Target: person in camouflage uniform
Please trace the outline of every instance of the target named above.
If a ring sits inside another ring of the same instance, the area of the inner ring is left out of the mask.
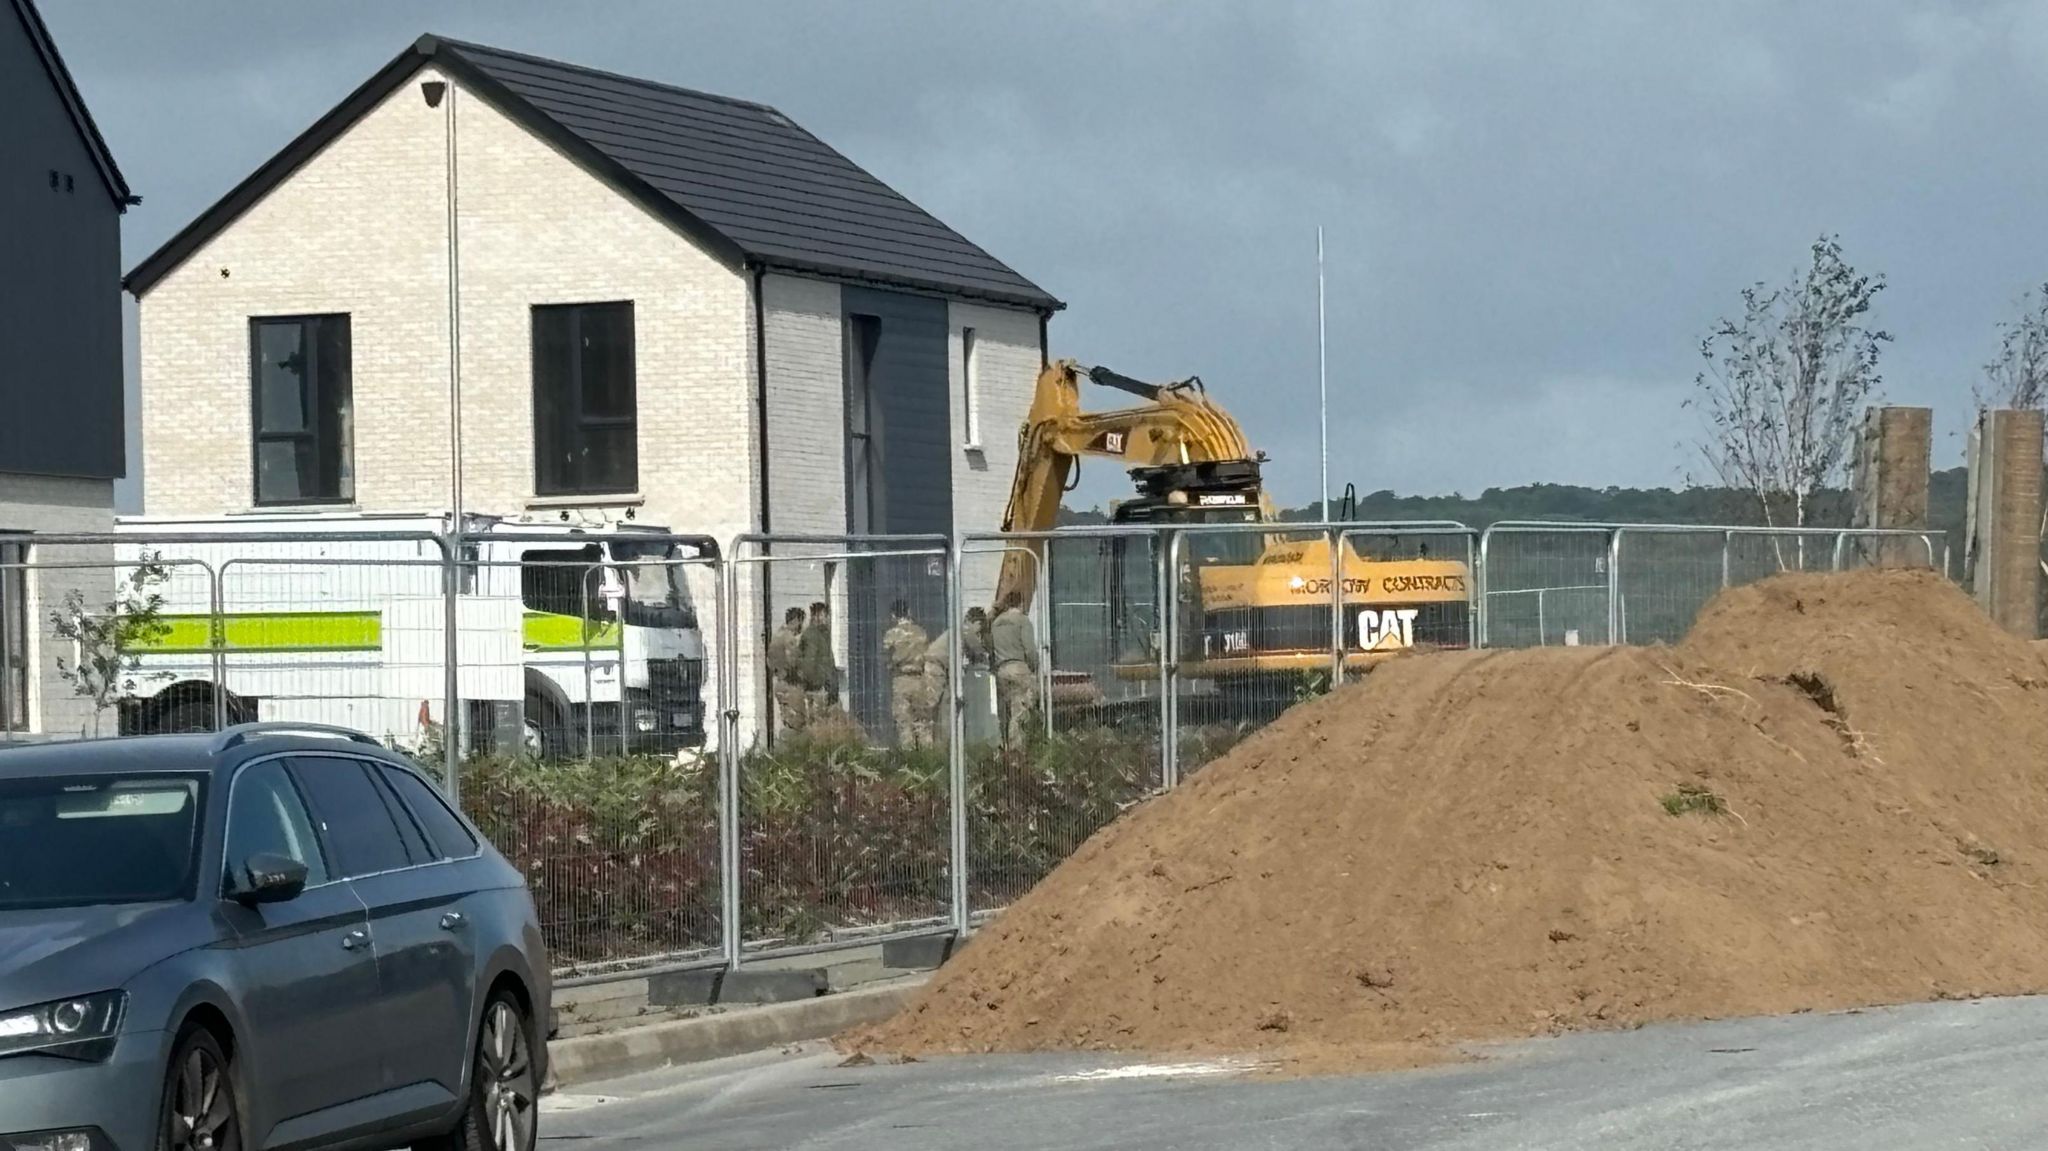
[[[837,709],[839,701],[839,672],[832,646],[829,605],[821,601],[811,604],[808,622],[798,640],[795,676],[804,693],[804,712],[806,723],[816,723]]]
[[[804,690],[796,675],[799,641],[804,629],[805,611],[800,607],[792,607],[785,614],[783,626],[774,631],[767,643],[766,659],[771,679],[771,688],[776,707],[779,729],[786,731],[800,730],[804,725]]]
[[[1038,707],[1038,656],[1036,634],[1016,592],[1005,594],[998,613],[990,626],[990,653],[994,668],[1006,749],[1019,752],[1026,746],[1032,718]]]
[[[928,646],[925,657],[924,672],[932,705],[931,717],[936,743],[945,744],[951,739],[952,703],[949,657],[950,631],[942,631]],[[962,640],[963,669],[986,666],[988,657],[987,635],[988,623],[985,610],[979,606],[970,608],[965,612]]]
[[[907,601],[898,598],[891,606],[892,623],[881,641],[891,672],[891,710],[899,746],[920,747],[932,743],[932,728],[930,687],[924,664],[930,641],[925,629],[911,617]]]

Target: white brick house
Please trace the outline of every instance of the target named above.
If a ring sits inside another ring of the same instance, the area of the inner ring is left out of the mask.
[[[1059,302],[769,107],[424,36],[140,265],[127,280],[139,302],[144,514],[185,518],[311,506],[411,513],[449,507],[450,247],[458,292],[463,508],[470,513],[636,520],[727,540],[741,533],[939,532],[996,528],[1010,488],[1018,428],[1044,355],[1045,323]],[[852,450],[847,396],[868,396],[875,446]],[[264,407],[265,380],[293,395]]]

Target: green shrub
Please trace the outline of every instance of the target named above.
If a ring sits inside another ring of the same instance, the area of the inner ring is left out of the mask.
[[[714,759],[684,766],[653,756],[571,762],[479,758],[464,765],[463,806],[489,838],[528,878],[550,950],[560,965],[585,965],[717,946],[720,919],[718,769]],[[944,749],[877,749],[849,737],[796,735],[744,754],[739,770],[741,932],[747,941],[806,942],[832,930],[946,915],[949,909],[949,768]],[[1157,779],[1157,743],[1105,728],[1062,732],[1014,756],[992,747],[971,747],[965,766],[971,902],[977,908],[1000,906],[1032,886],[1099,828],[1150,791]]]

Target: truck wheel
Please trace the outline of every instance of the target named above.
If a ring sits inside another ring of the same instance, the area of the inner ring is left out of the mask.
[[[565,758],[567,738],[566,725],[560,710],[542,694],[531,692],[525,697],[522,726],[522,753],[529,757],[544,760]]]
[[[205,733],[214,731],[214,709],[210,701],[198,700],[188,700],[158,712],[155,730],[145,734],[174,734]]]

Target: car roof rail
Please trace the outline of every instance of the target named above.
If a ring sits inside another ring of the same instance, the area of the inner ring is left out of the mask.
[[[363,732],[336,725],[290,721],[264,721],[234,725],[221,732],[212,749],[216,753],[238,746],[255,736],[268,735],[305,735],[344,739],[358,743],[381,747],[377,740]]]

